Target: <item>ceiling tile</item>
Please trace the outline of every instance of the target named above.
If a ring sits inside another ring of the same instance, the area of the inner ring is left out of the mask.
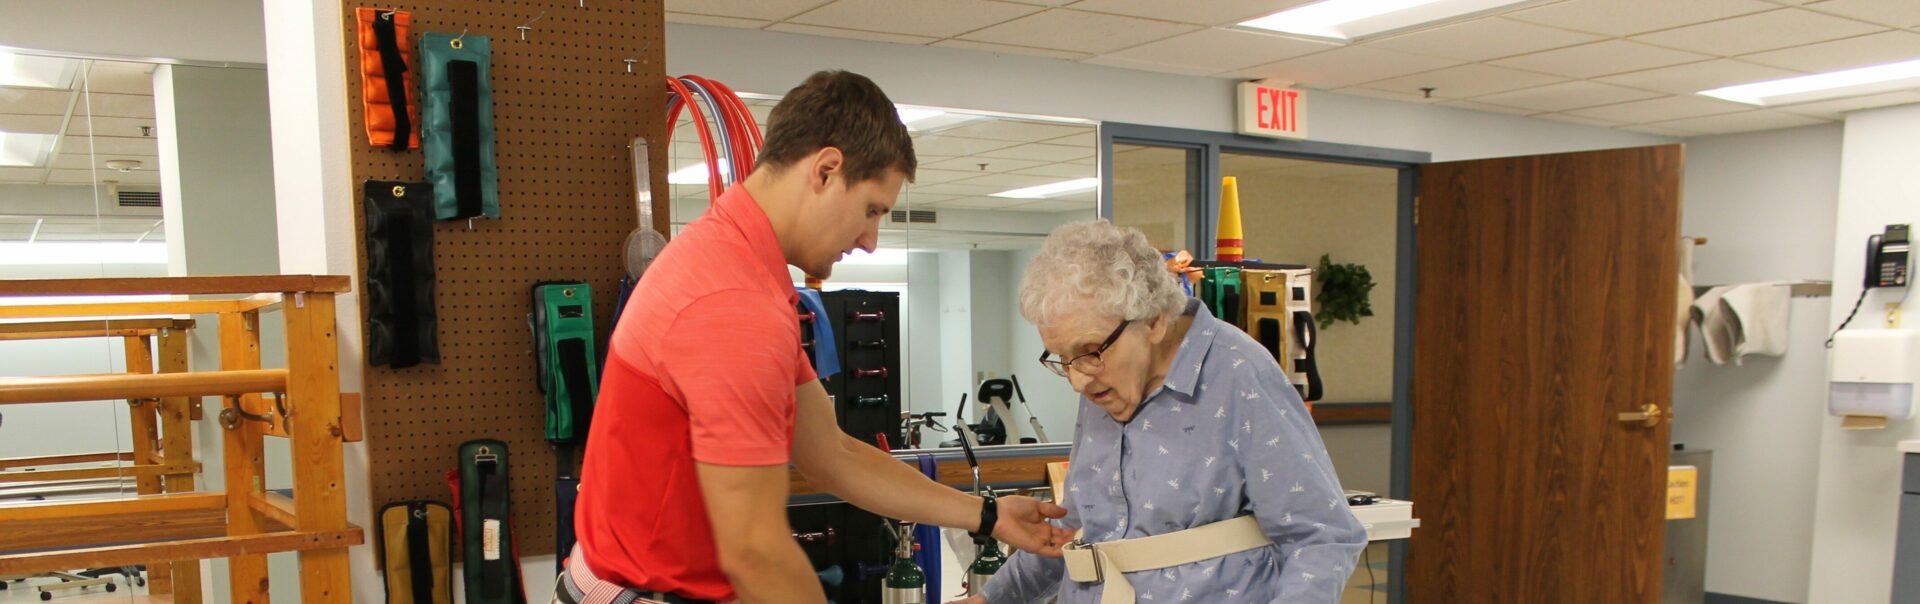
[[[1784,112],[1813,117],[1836,120],[1844,118],[1844,114],[1848,112],[1872,108],[1920,103],[1920,92],[1902,91],[1851,98],[1783,106],[1772,108]]]
[[[665,20],[669,22],[709,26],[751,29],[758,29],[774,22],[765,20],[676,12],[668,11],[665,16]]]
[[[145,118],[150,119],[155,118],[154,100],[152,96],[98,93],[86,95],[74,110],[76,118],[84,115],[114,117]]]
[[[979,157],[1029,160],[1047,162],[1057,162],[1083,158],[1095,155],[1095,150],[1089,147],[1058,145],[1039,143],[1029,143],[980,153]]]
[[[146,137],[142,132],[141,127],[157,128],[156,120],[152,119],[108,117],[102,116],[94,116],[90,118],[78,116],[69,125],[69,134],[84,134],[90,132],[96,135],[105,136]]]
[[[1738,132],[1766,130],[1824,123],[1827,120],[1768,110],[1756,110],[1747,112],[1691,118],[1656,123],[1651,125],[1670,127],[1702,132],[1708,134],[1722,134]]]
[[[1583,109],[1569,112],[1575,116],[1636,124],[1740,112],[1751,110],[1752,106],[1691,94],[1678,95]]]
[[[1015,145],[1017,142],[942,135],[922,135],[913,138],[916,155],[932,157],[954,157],[965,156]]]
[[[1550,113],[1533,116],[1543,119],[1589,126],[1612,127],[1624,125],[1623,122],[1590,118],[1562,113]]]
[[[1190,73],[1209,74],[1263,64],[1336,48],[1338,44],[1303,40],[1240,30],[1215,28],[1201,30],[1133,47],[1088,61],[1097,64],[1098,59],[1117,58],[1187,68]]]
[[[1506,17],[1533,23],[1614,36],[1625,36],[1689,25],[1778,8],[1778,6],[1757,0],[1570,0],[1506,14]]]
[[[1540,112],[1535,110],[1466,100],[1451,100],[1440,102],[1444,106],[1493,113],[1516,115],[1532,115]]]
[[[1479,64],[1468,64],[1432,71],[1368,83],[1367,88],[1390,90],[1417,95],[1422,94],[1422,88],[1432,87],[1435,97],[1463,99],[1494,93],[1549,84],[1564,80],[1559,77]]]
[[[87,89],[96,92],[148,95],[152,95],[154,90],[153,78],[154,64],[129,63],[101,61],[94,63],[88,72],[85,82]]]
[[[1411,53],[1469,61],[1481,61],[1598,41],[1600,36],[1492,17],[1365,42],[1366,46]]]
[[[1056,177],[1052,177],[1006,173],[992,173],[960,181],[963,184],[980,186],[997,187],[1001,190],[1007,190],[1053,183],[1063,180]]]
[[[30,115],[5,113],[0,115],[0,132],[4,132],[24,134],[58,134],[61,129],[62,115]],[[0,108],[6,110],[12,108]]]
[[[1787,8],[1636,36],[1635,40],[1668,47],[1721,56],[1732,56],[1821,42],[1884,31],[1882,27],[1844,18],[1830,16],[1805,10]]]
[[[1359,46],[1349,46],[1325,52],[1249,68],[1239,72],[1247,77],[1266,78],[1302,84],[1320,89],[1330,89],[1439,69],[1458,64],[1456,60],[1420,56]]]
[[[940,38],[837,28],[783,22],[774,24],[765,28],[774,31],[832,37],[858,39],[900,44],[924,45],[938,40]]]
[[[1533,88],[1478,97],[1474,100],[1501,105],[1537,110],[1542,112],[1561,111],[1634,100],[1657,96],[1655,93],[1584,81],[1571,81]]]
[[[940,136],[971,138],[1020,142],[1035,142],[1092,131],[1093,125],[1046,123],[1025,120],[1003,119],[990,119],[974,121],[941,131]]]
[[[944,170],[972,170],[984,172],[1004,172],[1044,165],[1048,162],[1014,159],[988,158],[973,156],[969,156],[924,163],[925,167]],[[978,164],[988,164],[983,170]]]
[[[105,162],[113,160],[131,160],[141,162],[143,170],[159,170],[159,158],[155,156],[129,155],[91,155],[84,153],[62,153],[59,157],[54,159],[52,164],[55,169],[88,169],[92,167],[98,167],[106,171]]]
[[[1496,60],[1491,64],[1575,78],[1590,78],[1692,62],[1713,58],[1706,55],[1662,48],[1621,40],[1610,40],[1601,42]]]
[[[20,167],[0,167],[0,183],[30,183],[39,184],[43,175],[42,168]]]
[[[0,87],[0,107],[4,107],[7,113],[60,116],[64,114],[73,95],[70,91],[64,90],[29,89]]]
[[[825,4],[830,0],[667,0],[665,8],[669,13],[690,13],[705,15],[742,18],[769,21],[779,21]]]
[[[1143,71],[1148,71],[1181,75],[1212,75],[1216,71],[1187,66],[1159,63],[1148,61],[1123,58],[1112,55],[1100,55],[1080,61],[1087,64]]]
[[[81,153],[88,153],[100,155],[131,155],[158,156],[158,145],[156,139],[135,137],[95,136],[91,137],[77,136],[66,136],[61,146],[62,152]]]
[[[1005,54],[1036,56],[1048,58],[1071,60],[1080,60],[1094,57],[1093,53],[1065,51],[1027,46],[989,43],[955,39],[949,39],[934,43],[933,46],[991,52]]]
[[[950,37],[1041,11],[1040,7],[985,0],[839,0],[790,19],[795,23],[943,38]]]
[[[1048,199],[1025,204],[1010,209],[1019,211],[1038,212],[1049,212],[1084,211],[1091,213],[1096,209],[1095,205],[1088,202],[1056,199]]]
[[[1076,10],[1117,14],[1176,22],[1204,25],[1227,25],[1266,15],[1309,2],[1314,0],[1210,0],[1202,2],[1170,2],[1166,0],[1083,0],[1070,6]]]
[[[923,165],[917,170],[913,185],[930,185],[957,181],[980,176],[979,170],[947,170],[928,168]],[[928,160],[925,156],[918,158],[924,162]]]
[[[1911,28],[1920,27],[1920,4],[1909,0],[1824,0],[1805,5],[1809,9],[1864,20],[1896,28]]]
[[[1088,131],[1057,138],[1045,140],[1050,144],[1073,145],[1091,147],[1095,147],[1098,143],[1097,133],[1093,131]]]
[[[964,34],[961,38],[976,41],[1029,46],[1098,54],[1107,53],[1199,29],[1195,26],[1121,16],[1060,9],[1046,11]],[[870,0],[890,3],[896,0]],[[925,0],[933,2],[944,2],[948,0]]]
[[[1797,72],[1728,59],[1706,61],[1596,78],[1600,82],[1678,94],[1688,94],[1719,87],[1797,75]]]
[[[979,210],[1001,210],[1016,205],[1025,203],[1029,200],[1006,198],[982,197],[968,197],[968,198],[953,200],[939,203],[940,208]]]
[[[1398,90],[1391,90],[1372,88],[1365,86],[1352,86],[1336,89],[1332,91],[1339,94],[1381,99],[1407,103],[1424,104],[1434,104],[1446,100],[1442,98],[1426,98],[1421,92],[1409,92]]]
[[[1920,58],[1920,33],[1901,31],[1891,31],[1875,34],[1759,53],[1743,56],[1742,60],[1789,69],[1810,72],[1830,71]]]
[[[1097,169],[1091,166],[1084,166],[1062,163],[1039,166],[1013,171],[1017,174],[1021,174],[1063,178],[1077,178],[1092,177],[1096,175]]]
[[[72,184],[89,185],[94,183],[95,174],[94,170],[80,169],[73,170],[51,170],[47,177],[47,184]]]

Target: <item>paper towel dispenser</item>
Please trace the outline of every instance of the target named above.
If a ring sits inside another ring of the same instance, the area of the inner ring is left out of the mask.
[[[1917,404],[1915,382],[1920,380],[1920,330],[1896,329],[1857,329],[1836,333],[1831,357],[1829,413],[1850,418],[1882,418],[1886,420],[1903,420],[1912,418]]]

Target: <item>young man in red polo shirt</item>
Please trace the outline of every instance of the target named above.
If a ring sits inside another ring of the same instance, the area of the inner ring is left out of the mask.
[[[1045,522],[1065,515],[1060,507],[1019,496],[984,500],[926,479],[913,468],[840,432],[832,405],[801,347],[789,263],[824,279],[841,257],[855,249],[873,252],[880,223],[917,167],[911,140],[886,94],[864,76],[838,71],[817,73],[789,92],[770,114],[765,142],[753,173],[716,199],[707,213],[686,227],[644,274],[614,331],[585,459],[575,519],[578,542],[555,598],[570,604],[628,601],[637,596],[671,603],[733,600],[782,604],[825,602],[824,591],[786,521],[790,463],[819,488],[881,516],[987,532],[1020,549],[1054,555],[1073,535]]]

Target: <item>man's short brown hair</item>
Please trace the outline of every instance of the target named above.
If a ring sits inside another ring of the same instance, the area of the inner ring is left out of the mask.
[[[846,71],[818,71],[787,93],[771,112],[763,145],[756,160],[756,167],[782,169],[826,147],[839,149],[844,157],[843,172],[849,185],[881,177],[886,169],[899,170],[910,182],[915,177],[917,163],[910,135],[898,116],[896,108],[881,89],[867,77]]]

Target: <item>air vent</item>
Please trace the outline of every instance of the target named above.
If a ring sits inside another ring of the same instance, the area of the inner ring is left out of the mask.
[[[157,191],[130,191],[122,190],[118,192],[117,200],[119,207],[131,207],[154,208],[161,207],[161,193]]]
[[[937,212],[932,210],[896,210],[892,212],[891,222],[896,223],[906,223],[933,224],[937,223]]]

